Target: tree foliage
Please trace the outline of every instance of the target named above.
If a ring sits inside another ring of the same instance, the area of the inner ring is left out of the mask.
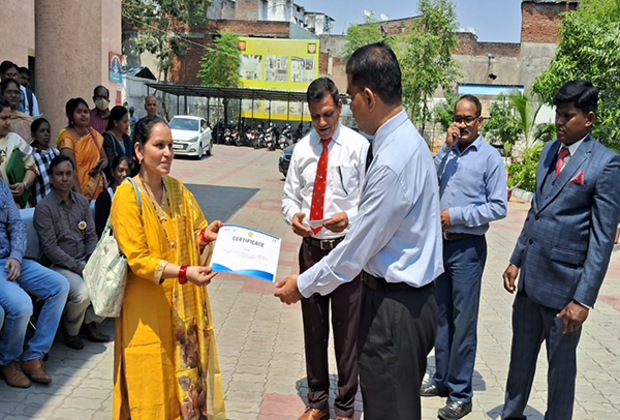
[[[431,115],[427,102],[439,87],[448,90],[454,85],[459,74],[459,65],[452,57],[452,53],[459,45],[457,33],[458,24],[456,20],[455,6],[452,0],[419,0],[417,5],[421,16],[416,17],[404,33],[397,41],[393,42],[401,67],[403,84],[403,104],[408,109],[412,121],[422,125],[423,135],[425,123],[429,121]]]
[[[239,36],[228,29],[225,29],[220,32],[220,37],[214,40],[216,47],[215,49],[209,46],[205,47],[205,53],[201,59],[198,76],[201,80],[201,84],[205,86],[232,87],[238,86],[239,78],[239,63],[240,65],[238,46]]]
[[[492,142],[501,142],[507,146],[512,146],[519,140],[523,140],[525,149],[529,149],[538,142],[546,142],[553,138],[555,129],[554,125],[550,125],[545,123],[536,123],[536,119],[543,104],[539,100],[532,99],[530,95],[517,91],[507,95],[500,95],[495,102],[492,103],[489,110],[490,116],[483,126],[482,131]]]
[[[172,54],[184,57],[190,47],[182,35],[174,33],[185,25],[189,26],[202,24],[206,22],[206,12],[212,0],[122,0],[122,13],[124,18],[138,30],[138,37],[136,41],[136,46],[139,52],[148,52],[154,55],[158,62],[159,71],[164,73],[164,80],[167,79],[167,72],[171,64]]]
[[[381,27],[381,22],[375,18],[373,12],[369,10],[369,13],[364,16],[364,24],[353,24],[349,25],[345,39],[344,53],[347,61],[356,49],[366,45],[382,41],[387,41],[382,32]]]
[[[443,131],[447,131],[451,124],[452,126],[455,107],[459,97],[456,93],[450,90],[444,92],[445,101],[435,105],[433,109],[432,121],[442,127]]]
[[[551,104],[555,92],[565,83],[574,79],[587,79],[600,89],[598,109],[594,132],[595,136],[605,144],[616,151],[620,151],[620,81],[620,0],[582,0],[577,10],[564,14],[559,32],[560,40],[557,50],[549,69],[541,73],[534,82],[533,91],[541,95],[545,102]]]

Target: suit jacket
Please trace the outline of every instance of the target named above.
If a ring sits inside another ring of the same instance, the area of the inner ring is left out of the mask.
[[[620,213],[620,156],[609,150],[593,138],[591,134],[585,139],[557,177],[551,172],[561,143],[557,140],[551,141],[544,148],[537,168],[535,196],[510,262],[521,269],[518,285],[520,292],[524,289],[529,298],[542,305],[561,311],[572,299],[589,307],[594,305],[608,266],[613,246]],[[569,181],[579,174],[583,170],[583,184]]]

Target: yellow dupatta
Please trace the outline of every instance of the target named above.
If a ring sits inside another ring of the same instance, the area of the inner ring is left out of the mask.
[[[159,284],[163,269],[167,263],[182,265],[200,265],[199,232],[208,225],[193,195],[176,178],[164,177],[166,195],[162,208],[151,201],[147,193],[141,189],[142,211],[138,207],[133,189],[127,181],[118,188],[114,196],[110,219],[120,248],[127,257],[130,270],[127,282],[127,291],[121,315],[117,320],[115,347],[114,420],[160,419],[165,420],[225,420],[224,402],[209,301],[206,287],[198,287],[191,282],[181,286],[177,279],[167,279]]]

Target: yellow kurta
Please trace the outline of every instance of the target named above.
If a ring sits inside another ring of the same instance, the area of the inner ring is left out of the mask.
[[[167,262],[180,265],[200,265],[198,235],[207,223],[201,210],[193,195],[176,178],[164,177],[166,188],[166,205],[161,208],[152,204],[145,192],[141,190],[142,210],[138,205],[133,187],[127,180],[119,186],[114,196],[110,216],[110,221],[120,248],[127,258],[129,267],[126,294],[121,315],[116,322],[113,420],[204,420],[226,420],[210,309],[206,287],[199,287],[190,282],[181,286],[176,279],[166,279],[159,285],[163,269]]]

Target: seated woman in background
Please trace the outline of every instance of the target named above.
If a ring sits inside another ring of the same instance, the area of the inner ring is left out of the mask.
[[[102,171],[106,168],[108,161],[103,146],[104,140],[102,135],[90,127],[90,112],[87,102],[81,98],[72,98],[66,104],[66,113],[69,123],[67,127],[61,131],[57,139],[57,146],[61,154],[68,156],[73,160],[76,169],[75,174],[74,191],[83,195],[90,200],[95,200],[104,189],[105,183]]]
[[[108,161],[111,162],[117,156],[126,156],[132,163],[134,154],[132,141],[128,134],[130,122],[129,119],[129,114],[126,108],[122,106],[116,106],[111,110],[104,138],[104,147]],[[109,164],[105,175],[111,181],[113,176],[112,172],[113,170]]]
[[[30,126],[34,118],[18,110],[21,102],[21,91],[19,83],[14,79],[4,79],[0,84],[0,92],[4,98],[8,101],[11,111],[11,127],[10,131],[17,134],[26,141],[29,142],[31,138],[30,133]]]
[[[37,175],[37,171],[34,159],[32,153],[32,147],[27,144],[17,133],[10,132],[11,122],[11,109],[8,102],[4,97],[0,97],[0,174],[7,183],[14,198],[17,204],[19,202],[23,194],[30,189]],[[7,175],[6,169],[12,154],[15,149],[19,151],[23,160],[26,171],[23,179],[11,184]],[[20,203],[19,207],[24,207]]]
[[[33,155],[38,171],[38,176],[35,178],[33,188],[30,197],[30,202],[33,207],[43,198],[51,192],[50,175],[50,164],[53,159],[60,154],[59,150],[52,147],[50,147],[51,127],[48,121],[42,117],[34,121],[31,126],[31,135],[33,140],[32,144],[33,150]]]
[[[95,205],[95,228],[98,239],[99,237],[100,239],[109,216],[113,197],[117,187],[121,184],[126,177],[130,175],[130,170],[131,160],[123,155],[117,155],[112,159],[110,167],[111,169],[110,187],[101,193],[97,199]]]

